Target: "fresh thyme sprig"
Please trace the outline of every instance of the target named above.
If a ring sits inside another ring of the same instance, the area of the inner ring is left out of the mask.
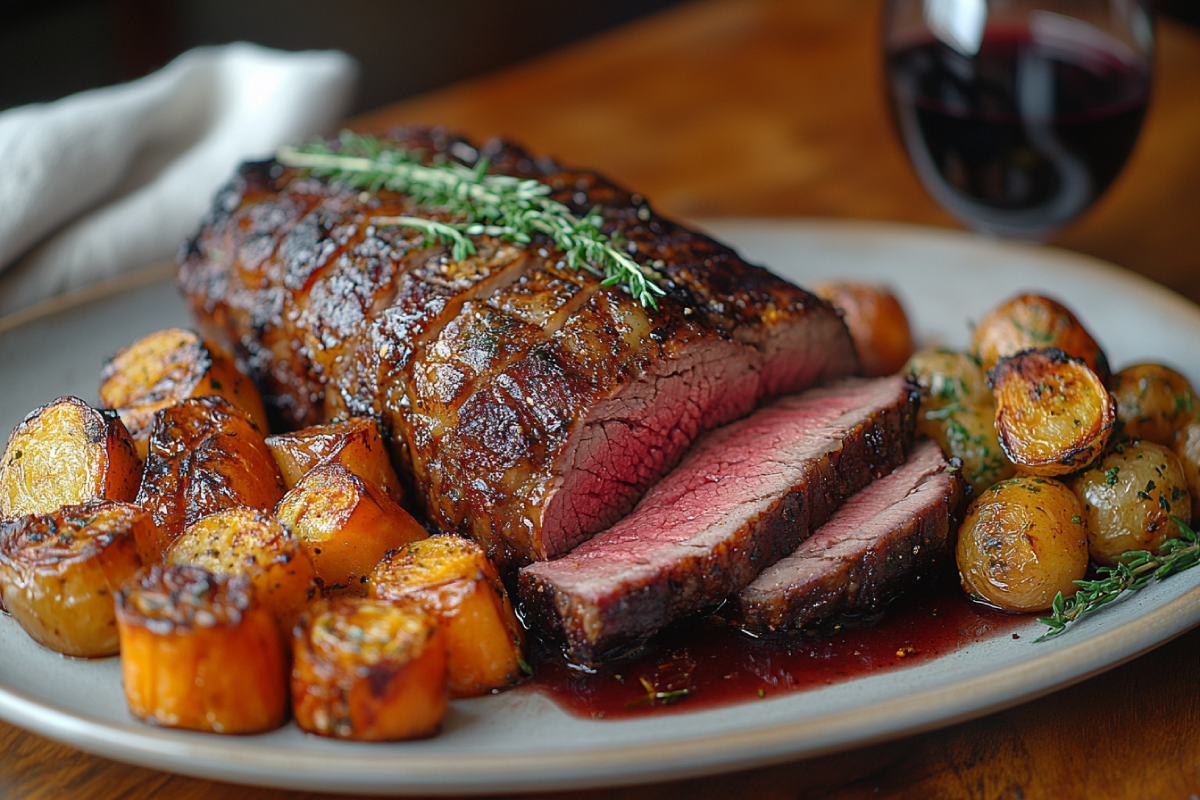
[[[646,692],[644,697],[626,704],[626,710],[648,704],[652,706],[656,704],[669,705],[681,701],[690,694],[687,688],[670,691],[660,691],[643,675],[639,680]]]
[[[526,246],[537,236],[544,236],[562,252],[570,269],[586,269],[602,277],[603,286],[620,285],[645,307],[657,308],[655,297],[665,293],[654,281],[658,276],[632,259],[613,238],[602,232],[603,218],[597,207],[578,217],[565,205],[550,198],[550,187],[535,180],[488,173],[488,159],[481,158],[472,168],[444,158],[425,165],[420,153],[349,131],[342,131],[336,150],[323,140],[295,147],[282,147],[276,157],[281,164],[308,170],[312,175],[371,192],[388,189],[409,195],[415,203],[448,216],[452,222],[408,216],[374,218],[374,224],[404,226],[422,231],[429,240],[451,246],[452,257],[459,261],[477,251],[471,237],[485,235]]]
[[[1180,537],[1166,540],[1155,554],[1145,551],[1132,551],[1123,555],[1127,559],[1112,567],[1101,567],[1098,571],[1098,579],[1091,581],[1074,581],[1081,588],[1073,597],[1064,599],[1060,591],[1053,603],[1051,617],[1037,619],[1051,629],[1034,641],[1042,641],[1061,634],[1070,623],[1115,600],[1124,593],[1140,590],[1152,580],[1159,580],[1188,569],[1200,562],[1200,538],[1192,528],[1172,515],[1171,519],[1178,527]]]

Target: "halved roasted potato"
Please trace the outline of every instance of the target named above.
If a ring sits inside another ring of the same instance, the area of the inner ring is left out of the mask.
[[[1055,348],[1082,360],[1107,384],[1110,374],[1108,361],[1100,347],[1071,311],[1061,304],[1044,296],[1025,294],[1014,298],[993,309],[975,326],[972,351],[980,360],[985,371],[991,370],[1001,358],[1010,357],[1025,350]]]
[[[947,456],[961,459],[961,475],[971,486],[972,496],[977,496],[988,487],[1015,474],[1015,468],[1005,455],[999,443],[995,425],[995,411],[992,404],[965,406],[948,406],[930,411],[922,411],[918,419],[917,432],[936,441]]]
[[[117,410],[137,445],[140,455],[145,459],[154,418],[158,411],[185,399],[209,395],[221,396],[248,413],[265,436],[268,431],[267,417],[261,397],[253,383],[239,371],[230,356],[194,331],[173,328],[150,334],[117,354],[102,369],[99,395],[105,407]]]
[[[128,432],[115,412],[94,409],[77,397],[66,396],[32,411],[12,431],[0,465],[0,516],[19,516],[27,514],[47,514],[67,505],[76,505],[99,499],[130,501],[136,496],[143,467]]]
[[[385,741],[430,736],[438,730],[447,708],[446,659],[445,638],[433,615],[417,605],[401,605],[365,598],[345,597],[315,602],[294,629],[291,687],[295,719],[302,730],[330,737],[370,741]]]
[[[1080,359],[1070,357],[1060,349],[1026,351],[1000,361],[988,376],[996,397],[996,430],[1005,454],[1021,472],[1046,476],[1061,475],[1083,468],[1101,455],[1109,439],[1115,419],[1115,404],[1100,378]]]
[[[859,355],[863,375],[872,376],[890,375],[898,371],[913,353],[914,346],[910,326],[902,305],[893,293],[882,287],[850,281],[836,281],[817,284],[813,289],[814,293],[841,309]]]
[[[959,532],[957,547],[957,562],[964,590],[1000,608],[1012,611],[1027,612],[1048,609],[1059,591],[1067,598],[1079,590],[1074,581],[1083,579],[1088,567],[1088,542],[1084,506],[1072,491],[1058,481],[1030,476],[1024,476],[1001,482],[991,487],[971,504]]]
[[[1111,391],[1116,403],[1117,427],[1121,435],[1145,440],[1170,447],[1174,442],[1177,432],[1200,417],[1200,407],[1191,384],[1179,373],[1161,364],[1145,363],[1125,368],[1114,375],[1111,384]]]
[[[1183,467],[1172,451],[1153,442],[1132,440],[1117,443],[1109,454],[1072,480],[1072,488],[1084,502],[1088,520],[1090,553],[1093,559],[1103,565],[1114,566],[1125,552],[1141,550],[1156,551],[1168,538],[1178,538],[1179,531],[1171,516],[1190,524],[1192,501]]]
[[[117,654],[119,646],[114,606],[116,592],[141,566],[136,539],[152,537],[153,523],[147,511],[128,504],[103,499],[76,506],[68,506],[45,515],[31,515],[0,522],[0,586],[5,608],[36,642],[65,655],[80,657],[99,657]]]
[[[389,554],[373,571],[369,580],[369,596],[386,600],[419,603],[437,615],[446,632],[450,690],[453,697],[476,696],[514,683],[522,677],[524,635],[496,570],[478,543],[456,536],[443,534],[411,543]]]
[[[118,595],[116,608],[120,634],[123,683],[129,708],[136,717],[156,725],[232,734],[264,732],[282,725],[287,713],[287,670],[283,639],[272,613],[257,602],[251,582],[246,576],[215,575],[194,565],[162,567],[158,565],[141,570]]]
[[[289,631],[303,609],[317,592],[316,574],[310,554],[303,542],[268,513],[248,508],[231,508],[205,517],[187,527],[183,534],[170,545],[164,556],[166,564],[195,564],[215,573],[247,576],[254,585],[259,601],[273,612],[283,631]]]
[[[247,413],[220,397],[206,396],[182,401],[159,412],[154,423],[142,483],[135,502],[151,511],[159,528],[161,538],[158,556],[143,554],[148,563],[159,561],[162,552],[191,524],[208,515],[224,509],[244,506],[261,510],[271,510],[284,494],[282,477],[260,431]]]
[[[392,464],[376,418],[370,417],[353,417],[341,422],[305,428],[298,431],[270,436],[265,440],[280,468],[286,486],[289,490],[309,471],[320,462],[329,459],[335,460],[354,474],[382,488],[398,503],[403,503],[404,492]]]
[[[936,348],[924,348],[915,352],[902,370],[919,385],[922,413],[952,407],[993,406],[993,397],[978,359],[966,353]]]
[[[275,512],[279,520],[306,543],[311,554],[323,589],[365,595],[367,578],[387,552],[427,536],[426,530],[379,487],[355,475],[338,463],[328,462],[313,468],[280,501]]]

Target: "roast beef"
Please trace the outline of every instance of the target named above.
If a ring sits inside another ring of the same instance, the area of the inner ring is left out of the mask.
[[[671,468],[698,434],[750,413],[764,399],[856,371],[856,356],[844,324],[832,306],[759,267],[750,265],[729,248],[655,214],[644,200],[590,172],[570,170],[499,141],[478,148],[437,128],[393,132],[391,138],[428,159],[451,159],[472,165],[485,156],[492,171],[542,181],[578,215],[598,206],[607,233],[625,243],[635,260],[655,270],[666,293],[656,310],[644,308],[619,287],[606,287],[589,271],[574,271],[546,240],[523,246],[479,236],[476,254],[458,261],[415,229],[376,225],[374,218],[401,215],[447,218],[394,192],[365,193],[318,180],[271,161],[246,164],[217,198],[213,208],[179,259],[179,284],[204,332],[225,340],[256,379],[280,424],[289,427],[318,423],[342,415],[380,414],[391,432],[397,458],[433,526],[478,538],[499,561],[525,562],[559,556],[624,515],[652,483]]]
[[[888,475],[877,480],[847,500],[823,526],[790,555],[772,565],[734,597],[725,612],[751,631],[798,629],[829,618],[854,613],[876,611],[926,573],[936,560],[948,557],[950,522],[962,498],[962,479],[950,469],[936,443],[927,440],[918,444],[907,462]]]
[[[905,460],[915,427],[916,393],[903,377],[870,380],[857,377],[782,399],[699,439],[679,466],[651,489],[628,517],[557,560],[529,565],[519,572],[520,597],[536,626],[561,638],[570,659],[587,664],[632,647],[677,617],[711,606],[750,583],[762,569],[791,552],[847,497]]]

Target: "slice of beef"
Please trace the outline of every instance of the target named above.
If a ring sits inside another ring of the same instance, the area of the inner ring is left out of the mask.
[[[764,400],[857,371],[857,360],[846,327],[832,306],[762,268],[749,264],[730,248],[656,214],[645,199],[585,170],[570,169],[498,140],[479,147],[436,127],[392,131],[390,141],[426,157],[475,165],[485,157],[490,171],[540,181],[577,215],[597,208],[605,228],[666,291],[655,309],[645,309],[619,286],[604,286],[596,273],[569,269],[566,256],[540,235],[526,246],[484,236],[474,237],[476,252],[460,260],[418,229],[388,224],[396,215],[446,219],[446,210],[418,206],[406,195],[384,190],[371,194],[325,182],[270,161],[243,165],[179,258],[179,284],[205,334],[225,339],[255,376],[277,421],[290,428],[350,415],[379,415],[390,432],[396,458],[431,524],[481,540],[497,560],[519,563],[557,557],[625,515],[650,485],[675,465],[698,434],[747,414]]]
[[[558,560],[523,567],[518,581],[525,608],[539,628],[561,637],[572,661],[588,663],[625,651],[679,616],[711,606],[751,582],[761,570],[794,550],[844,499],[904,460],[912,439],[917,397],[905,378],[846,379],[829,386],[786,397],[698,440],[679,466],[654,486],[627,517]]]
[[[747,629],[760,631],[797,629],[838,615],[875,611],[920,579],[935,561],[948,557],[950,524],[962,499],[962,481],[957,472],[950,469],[936,442],[919,443],[906,463],[848,499],[821,528],[789,555],[763,571],[752,583],[731,598],[729,616]]]

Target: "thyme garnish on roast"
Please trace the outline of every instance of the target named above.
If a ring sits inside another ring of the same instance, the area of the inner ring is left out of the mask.
[[[421,153],[349,131],[341,132],[337,149],[320,140],[296,147],[282,147],[276,157],[283,165],[306,169],[314,176],[371,192],[386,189],[407,194],[418,204],[449,216],[453,222],[407,216],[374,218],[374,224],[403,226],[419,230],[430,240],[450,246],[453,259],[460,260],[476,252],[472,237],[486,235],[525,246],[536,236],[544,236],[564,254],[567,266],[575,270],[586,269],[601,277],[603,286],[619,285],[645,307],[657,308],[655,297],[665,293],[654,281],[656,276],[623,251],[618,240],[602,232],[603,218],[597,207],[578,217],[567,206],[549,197],[552,188],[535,180],[488,173],[489,161],[483,157],[472,167],[446,159],[423,164]]]

